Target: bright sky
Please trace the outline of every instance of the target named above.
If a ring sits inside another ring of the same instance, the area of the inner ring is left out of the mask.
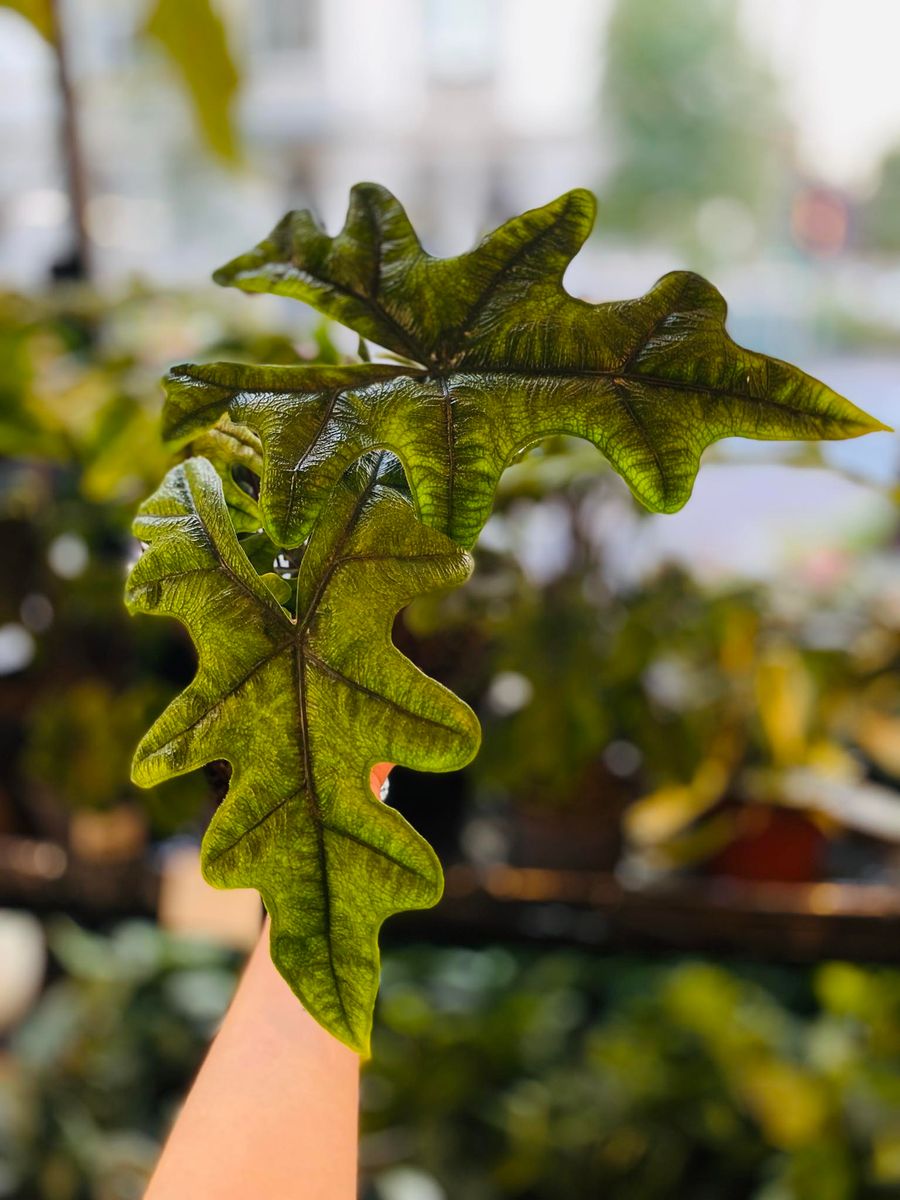
[[[897,66],[900,43],[900,0],[741,0],[748,29],[769,54],[773,65],[784,80],[786,94],[798,127],[799,149],[804,166],[837,185],[864,185],[885,149],[900,141],[900,71]]]

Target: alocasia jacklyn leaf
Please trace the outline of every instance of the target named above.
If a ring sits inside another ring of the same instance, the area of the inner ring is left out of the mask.
[[[471,570],[468,556],[447,538],[417,521],[408,501],[378,480],[378,462],[366,462],[340,485],[311,535],[297,581],[297,619],[281,607],[248,561],[230,521],[219,477],[206,459],[194,458],[173,469],[138,514],[134,531],[148,546],[128,580],[127,601],[131,610],[174,616],[186,625],[198,647],[197,677],[160,717],[137,748],[134,780],[146,786],[224,758],[233,765],[229,791],[203,839],[204,876],[219,887],[257,887],[272,918],[272,959],[311,1013],[349,1045],[366,1052],[379,971],[377,932],[384,918],[397,911],[434,904],[442,891],[441,869],[432,849],[397,812],[375,798],[368,789],[369,769],[380,760],[427,770],[456,770],[472,758],[480,741],[477,720],[465,704],[413,666],[391,643],[392,618],[414,595],[461,583]]]
[[[379,185],[361,184],[353,189],[345,228],[334,238],[323,232],[307,212],[290,213],[262,243],[216,272],[216,281],[252,292],[273,292],[303,300],[408,361],[408,365],[248,366],[230,363],[175,367],[169,377],[164,429],[171,440],[186,440],[223,413],[259,434],[265,456],[259,505],[272,540],[289,547],[303,542],[314,516],[349,463],[373,448],[387,448],[402,461],[419,517],[466,547],[473,544],[488,515],[501,471],[527,446],[553,433],[581,436],[596,444],[646,507],[669,513],[683,506],[690,494],[703,449],[720,438],[803,439],[850,438],[884,426],[798,368],[737,346],[725,331],[726,304],[714,287],[690,271],[672,272],[638,300],[593,304],[572,297],[563,287],[563,273],[591,230],[595,207],[592,195],[580,189],[505,223],[468,254],[441,260],[424,252],[400,203]]]
[[[230,363],[173,368],[163,423],[169,440],[197,455],[173,470],[140,512],[134,530],[149,546],[129,578],[131,609],[176,616],[188,626],[199,652],[198,676],[156,723],[136,751],[134,780],[147,785],[221,758],[233,765],[229,790],[206,835],[202,853],[206,878],[221,886],[256,886],[271,913],[274,961],[312,1013],[350,1046],[366,1050],[378,975],[377,930],[389,913],[435,902],[441,890],[440,868],[431,850],[398,814],[368,793],[369,768],[380,760],[436,771],[461,766],[476,752],[479,728],[467,706],[414,668],[391,644],[391,619],[414,595],[463,582],[470,568],[466,553],[488,516],[500,473],[524,448],[551,434],[574,434],[596,444],[647,507],[672,512],[687,501],[704,447],[722,437],[841,439],[884,427],[802,370],[738,347],[724,330],[725,303],[713,286],[688,271],[668,274],[640,300],[590,305],[563,289],[563,274],[593,225],[594,199],[580,190],[508,222],[468,254],[441,261],[424,253],[399,202],[380,187],[354,187],[345,229],[331,238],[305,213],[290,214],[261,245],[217,272],[219,282],[303,299],[400,358],[390,363],[248,366]],[[295,603],[272,561],[280,547],[298,568]]]

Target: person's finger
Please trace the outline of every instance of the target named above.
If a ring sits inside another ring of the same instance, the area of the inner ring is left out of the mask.
[[[380,798],[382,788],[394,764],[386,763],[378,763],[372,769],[370,775],[370,786],[376,797]]]

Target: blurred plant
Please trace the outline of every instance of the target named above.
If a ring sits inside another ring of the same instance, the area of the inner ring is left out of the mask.
[[[757,595],[753,608],[733,610],[732,634],[715,647],[709,662],[718,664],[718,699],[708,711],[713,723],[691,771],[645,795],[626,815],[625,829],[645,866],[669,867],[695,864],[727,851],[720,865],[730,873],[759,872],[772,879],[817,877],[827,866],[821,857],[829,841],[864,836],[888,846],[900,843],[900,762],[895,751],[900,724],[900,697],[895,678],[900,655],[896,606],[897,583],[892,554],[834,561],[819,580],[812,562],[805,585],[796,581]],[[793,810],[806,815],[807,834],[795,819],[779,814]],[[880,858],[870,848],[865,869],[873,874]]]
[[[0,376],[0,454],[75,469],[79,493],[91,504],[132,504],[142,488],[170,459],[158,436],[159,402],[154,379],[153,344],[142,344],[141,325],[155,314],[161,324],[176,321],[177,301],[136,294],[111,304],[88,292],[76,290],[54,298],[29,299],[13,294],[0,295],[0,337],[4,352]],[[123,324],[132,326],[127,347],[119,343]],[[142,455],[135,456],[134,445],[142,446]],[[7,496],[7,510],[16,502]]]
[[[786,624],[763,589],[713,596],[671,570],[626,593],[609,580],[603,549],[603,521],[617,521],[621,496],[586,443],[565,439],[540,446],[504,475],[495,516],[478,551],[478,572],[465,589],[414,605],[404,618],[406,647],[415,659],[475,705],[489,735],[471,774],[480,798],[585,811],[593,827],[610,826],[606,865],[614,859],[621,804],[660,787],[676,791],[657,812],[672,814],[652,838],[666,862],[701,862],[737,836],[738,815],[714,813],[725,786],[772,800],[773,776],[749,781],[742,769],[771,762],[754,683],[757,659],[787,645],[831,637],[832,650],[804,649],[800,671],[812,671],[812,744],[840,743],[844,768],[853,767],[853,746],[881,775],[896,776],[898,698],[891,683],[897,650],[888,556],[847,560],[832,581],[798,592],[775,587],[797,610]],[[67,806],[107,804],[116,788],[76,784],[65,759],[48,752],[83,738],[96,748],[106,739],[100,694],[129,745],[139,731],[120,723],[190,675],[190,655],[177,631],[123,621],[119,599],[123,561],[134,551],[126,532],[133,503],[171,459],[158,440],[156,378],[172,353],[226,354],[236,360],[296,363],[301,357],[289,338],[234,319],[205,305],[202,315],[189,297],[136,291],[111,302],[73,289],[41,300],[7,295],[0,300],[0,451],[8,457],[0,475],[0,508],[8,568],[0,589],[0,625],[17,636],[24,662],[9,677],[22,683],[0,721],[7,757],[0,779],[0,824],[10,827],[9,799],[41,784]],[[152,825],[158,831],[180,828],[206,795],[198,780],[186,779],[149,798]],[[322,326],[302,353],[333,364],[341,359]],[[112,773],[100,763],[92,768],[130,795],[120,762]],[[849,813],[859,803],[854,781],[842,804]],[[259,570],[271,563],[272,545],[262,545]],[[96,698],[80,711],[82,683]]]
[[[480,804],[514,805],[518,824],[522,808],[584,812],[584,823],[569,839],[569,866],[586,849],[592,866],[613,867],[619,847],[592,842],[607,818],[617,826],[624,806],[630,866],[653,871],[712,866],[807,879],[824,870],[883,872],[899,833],[900,707],[895,674],[900,655],[897,576],[891,544],[800,556],[790,576],[755,585],[700,586],[683,570],[662,565],[649,577],[625,588],[606,562],[606,529],[626,517],[610,476],[597,473],[583,449],[549,444],[531,453],[504,477],[496,510],[476,555],[477,571],[465,590],[415,601],[403,618],[415,651],[474,706],[485,728],[485,748],[469,770]],[[852,863],[841,847],[862,835],[881,843]],[[727,863],[719,857],[730,845],[745,845],[748,854]]]
[[[90,934],[67,922],[59,922],[51,928],[50,947],[65,976],[51,985],[35,1011],[13,1038],[6,1056],[0,1052],[0,1196],[14,1200],[138,1200],[143,1192],[167,1126],[226,1008],[234,986],[238,956],[194,940],[178,940],[145,923],[122,924],[109,939]]]
[[[398,1161],[417,1168],[439,1196],[465,1196],[474,1200],[597,1196],[618,1200],[667,1200],[674,1195],[723,1200],[852,1200],[885,1195],[900,1182],[898,1159],[900,975],[834,964],[812,974],[785,970],[742,974],[698,962],[669,968],[559,953],[536,957],[493,951],[424,951],[394,956],[387,960],[374,1057],[363,1082],[363,1153],[373,1197],[392,1198],[391,1181]]]
[[[138,682],[117,693],[107,681],[95,677],[76,681],[45,700],[37,707],[30,727],[22,764],[23,773],[33,786],[40,785],[54,802],[61,802],[74,811],[89,809],[108,810],[123,802],[139,803],[150,819],[152,829],[160,834],[189,828],[204,795],[196,781],[178,779],[137,794],[128,776],[132,750],[151,716],[165,699],[165,691],[159,684]]]
[[[487,1200],[609,1196],[609,1200],[668,1200],[674,1194],[718,1200],[881,1200],[900,1185],[900,972],[834,963],[818,968],[721,968],[699,961],[670,966],[563,951],[534,955],[498,947],[486,950],[413,950],[387,953],[375,1035],[376,1054],[363,1075],[363,1153],[365,1200],[396,1200],[417,1182],[417,1195]],[[62,973],[0,1055],[0,1195],[6,1200],[138,1200],[168,1125],[232,993],[237,957],[198,942],[181,941],[144,923],[130,922],[103,938],[64,922],[51,926],[51,950]]]
[[[63,809],[104,808],[134,797],[127,761],[151,710],[191,675],[192,654],[179,630],[132,624],[121,608],[122,578],[137,548],[128,531],[135,501],[173,460],[159,438],[159,376],[173,351],[227,353],[240,359],[297,362],[301,356],[292,340],[278,333],[260,333],[249,312],[236,325],[225,308],[206,305],[201,315],[191,296],[134,289],[117,297],[101,297],[85,288],[71,286],[37,298],[0,293],[0,521],[5,567],[0,584],[0,747],[0,830],[62,836]],[[141,799],[153,831],[163,833],[186,828],[210,797],[201,779],[193,778],[158,787]],[[324,326],[303,344],[304,353],[338,358]]]
[[[613,173],[605,188],[604,224],[650,239],[668,238],[714,259],[751,249],[778,198],[778,182],[786,175],[782,158],[790,142],[773,76],[758,62],[741,29],[738,6],[728,0],[619,0],[612,13],[605,53],[602,116],[614,145]]]
[[[148,38],[166,54],[183,83],[193,109],[197,127],[207,147],[221,160],[234,163],[238,158],[238,141],[234,123],[233,106],[241,78],[229,47],[225,26],[212,0],[149,0],[144,20],[134,31],[137,44]],[[55,266],[54,272],[61,277],[84,278],[90,274],[91,253],[86,216],[91,179],[81,135],[77,89],[71,73],[66,25],[61,0],[0,0],[0,6],[15,11],[28,21],[49,46],[54,58],[60,115],[60,145],[69,192],[74,238],[71,256]]]

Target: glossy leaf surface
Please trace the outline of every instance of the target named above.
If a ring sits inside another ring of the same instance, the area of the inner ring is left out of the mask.
[[[204,870],[211,883],[259,888],[273,918],[273,959],[311,1012],[346,1043],[365,1051],[378,977],[377,930],[387,914],[437,900],[441,873],[433,853],[398,814],[374,801],[368,790],[369,768],[382,760],[438,771],[464,765],[478,746],[477,724],[466,706],[416,670],[391,644],[392,616],[415,595],[461,583],[470,567],[465,553],[488,518],[499,477],[524,448],[550,435],[576,435],[597,446],[646,506],[673,512],[688,499],[704,447],[723,437],[824,439],[856,436],[882,426],[846,400],[793,366],[738,347],[725,331],[725,302],[712,285],[688,271],[666,275],[641,299],[594,305],[572,297],[562,276],[592,228],[595,202],[581,190],[506,223],[467,255],[438,260],[424,252],[400,204],[384,189],[364,183],[353,190],[345,229],[332,238],[306,213],[290,213],[268,239],[218,272],[219,283],[301,299],[398,357],[390,363],[179,366],[170,372],[164,421],[168,441],[213,460],[191,459],[175,470],[142,510],[135,531],[150,547],[130,576],[131,608],[177,616],[190,630],[200,652],[197,678],[153,726],[136,753],[135,780],[148,784],[222,758],[234,767],[229,791],[204,840]],[[294,605],[272,561],[278,561],[299,566]]]
[[[216,273],[217,281],[253,292],[272,292],[299,298],[408,361],[397,365],[251,367],[229,363],[175,367],[169,376],[165,426],[169,439],[183,442],[224,413],[258,433],[265,453],[260,508],[272,540],[287,546],[300,544],[331,489],[352,460],[374,448],[387,448],[402,461],[419,516],[463,545],[472,545],[489,514],[499,475],[524,448],[554,433],[585,437],[601,450],[643,504],[656,511],[675,512],[690,496],[702,452],[713,441],[732,436],[766,439],[828,439],[854,437],[883,426],[825,385],[788,364],[739,347],[725,331],[725,302],[713,286],[692,272],[672,272],[636,301],[591,304],[571,296],[563,287],[563,273],[591,230],[595,211],[592,195],[579,189],[504,224],[470,253],[442,260],[425,253],[399,202],[381,187],[365,183],[353,189],[346,225],[335,238],[324,233],[307,211],[289,214],[263,242]]]
[[[177,617],[190,631],[200,658],[196,678],[161,716],[137,748],[132,774],[144,787],[223,758],[233,766],[229,790],[203,839],[204,876],[218,887],[257,887],[272,917],[272,958],[310,1013],[351,1047],[366,1053],[379,972],[377,932],[384,918],[400,910],[433,905],[443,890],[440,866],[431,848],[396,811],[374,799],[368,787],[370,768],[383,760],[423,770],[448,770],[462,767],[476,752],[480,733],[474,715],[463,703],[412,665],[390,642],[393,615],[416,594],[461,583],[470,571],[469,557],[442,535],[416,521],[408,501],[379,480],[377,455],[343,482],[315,527],[299,569],[296,620],[278,603],[245,555],[229,517],[219,476],[208,461],[196,457],[175,468],[139,512],[134,533],[149,546],[128,579],[127,598],[130,610]]]
[[[260,528],[262,519],[256,499],[236,481],[235,472],[241,469],[259,478],[263,470],[262,447],[258,438],[250,428],[236,424],[223,415],[211,428],[202,431],[191,442],[189,448],[190,455],[204,457],[214,465],[222,482],[224,496],[235,530],[252,533]]]

